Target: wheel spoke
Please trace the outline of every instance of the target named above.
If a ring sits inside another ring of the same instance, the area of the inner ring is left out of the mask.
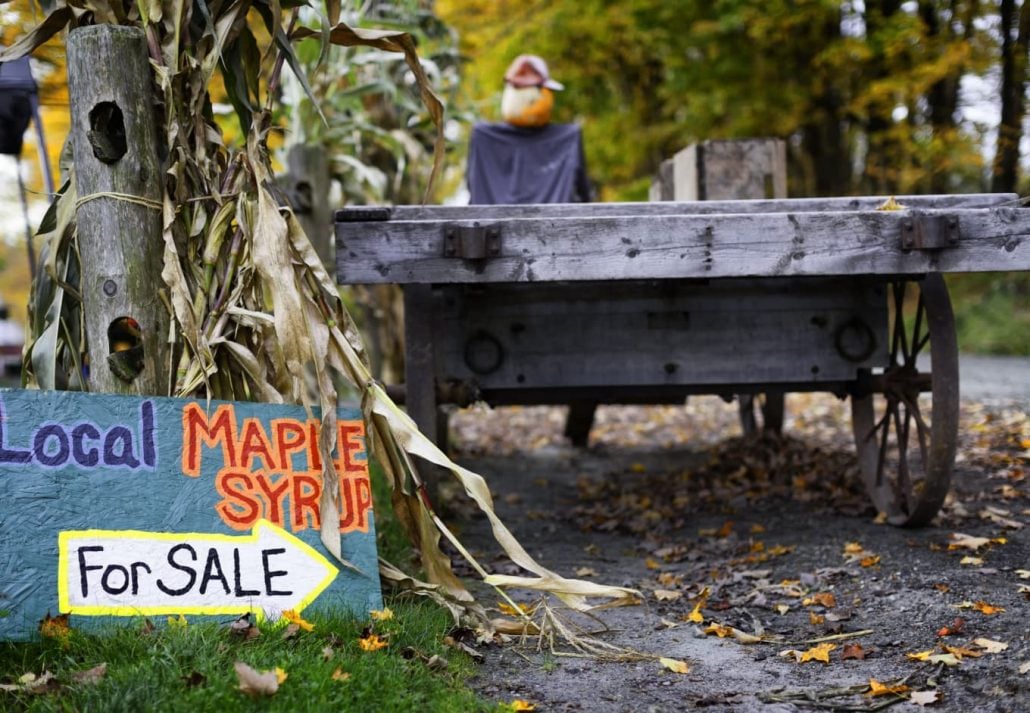
[[[922,459],[923,467],[926,468],[929,462],[929,457],[928,442],[930,435],[930,428],[923,418],[916,400],[906,396],[906,402],[907,408],[914,418],[916,425]]]
[[[904,320],[903,311],[905,286],[905,282],[896,282],[892,284],[893,289],[895,313],[890,358],[892,364],[896,365],[902,363],[898,361],[899,347],[902,346],[902,356],[907,358],[907,346],[904,342],[905,338],[904,331]]]
[[[920,290],[916,312],[914,328],[912,334],[912,340],[911,365],[915,365],[916,359],[922,348],[929,339],[929,331],[923,340],[920,336],[925,309],[922,290]]]
[[[885,465],[891,420],[891,415],[896,405],[888,399],[885,415],[881,420],[882,430],[879,446],[878,461],[875,481],[876,487],[881,487],[883,482],[884,465]]]
[[[906,404],[904,420],[902,419],[899,412],[895,412],[895,428],[898,439],[898,478],[895,489],[895,493],[900,495],[899,503],[904,503],[906,512],[911,512],[911,500],[913,493],[908,461],[908,447],[910,412]]]

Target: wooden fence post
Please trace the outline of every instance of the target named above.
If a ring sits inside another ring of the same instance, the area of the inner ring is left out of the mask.
[[[287,154],[288,175],[286,188],[295,214],[315,250],[328,271],[333,272],[335,268],[332,215],[329,206],[329,192],[330,176],[328,155],[325,146],[297,144],[291,147]]]
[[[163,172],[158,159],[158,136],[151,73],[144,33],[136,28],[98,24],[73,30],[68,37],[68,75],[72,126],[71,133],[78,201],[76,215],[81,271],[80,285],[89,355],[89,390],[97,392],[136,394],[168,394],[169,386],[168,310],[159,297],[163,252],[161,207]]]
[[[650,197],[652,201],[738,200],[743,199],[778,199],[787,197],[786,162],[786,146],[782,139],[744,139],[736,140],[708,141],[690,145],[662,163],[657,179],[651,184]],[[784,395],[780,393],[767,393],[761,408],[763,430],[777,432],[781,430],[784,417]],[[755,414],[754,394],[737,394],[742,431],[748,436],[760,429]]]

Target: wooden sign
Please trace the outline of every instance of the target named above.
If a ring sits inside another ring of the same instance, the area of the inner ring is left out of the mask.
[[[359,571],[340,565],[325,549],[319,538],[322,461],[318,449],[319,415],[294,406],[0,389],[0,638],[19,639],[31,637],[46,614],[70,613],[73,626],[84,627],[116,617],[174,614],[223,617],[251,612],[275,618],[285,610],[344,609],[359,615],[382,608],[364,426],[358,411],[340,409],[334,466],[340,480],[339,517],[343,557]]]

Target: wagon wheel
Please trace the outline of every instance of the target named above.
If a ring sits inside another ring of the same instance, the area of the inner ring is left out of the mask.
[[[944,279],[938,274],[929,274],[920,282],[902,280],[890,283],[890,364],[879,373],[860,376],[860,393],[851,398],[853,427],[862,480],[873,502],[892,525],[915,527],[925,525],[934,517],[947,495],[955,457],[958,421],[958,354],[953,313]]]
[[[756,395],[750,394],[737,394],[741,428],[744,436],[751,436],[760,431],[778,434],[782,432],[784,416],[784,396],[783,392]],[[761,425],[756,417],[756,406],[761,415]]]

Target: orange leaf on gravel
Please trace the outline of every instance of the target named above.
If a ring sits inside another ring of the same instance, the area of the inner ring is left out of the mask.
[[[960,617],[956,617],[953,621],[951,625],[942,628],[938,630],[937,635],[939,637],[944,637],[959,634],[964,632],[965,624],[966,623],[964,619]]]
[[[834,608],[836,604],[835,596],[829,592],[822,592],[803,599],[802,604],[805,606],[819,605],[828,608]]]
[[[1005,611],[1006,610],[1002,607],[995,606],[981,600],[974,603],[972,608],[988,616],[996,615]]]
[[[880,683],[874,679],[869,679],[869,684],[870,690],[865,694],[872,697],[884,695],[899,695],[909,691],[909,686],[902,684],[897,684],[893,685]]]
[[[982,657],[982,652],[976,651],[965,647],[955,646],[943,645],[943,650],[952,655],[961,662],[963,657],[976,658]]]

